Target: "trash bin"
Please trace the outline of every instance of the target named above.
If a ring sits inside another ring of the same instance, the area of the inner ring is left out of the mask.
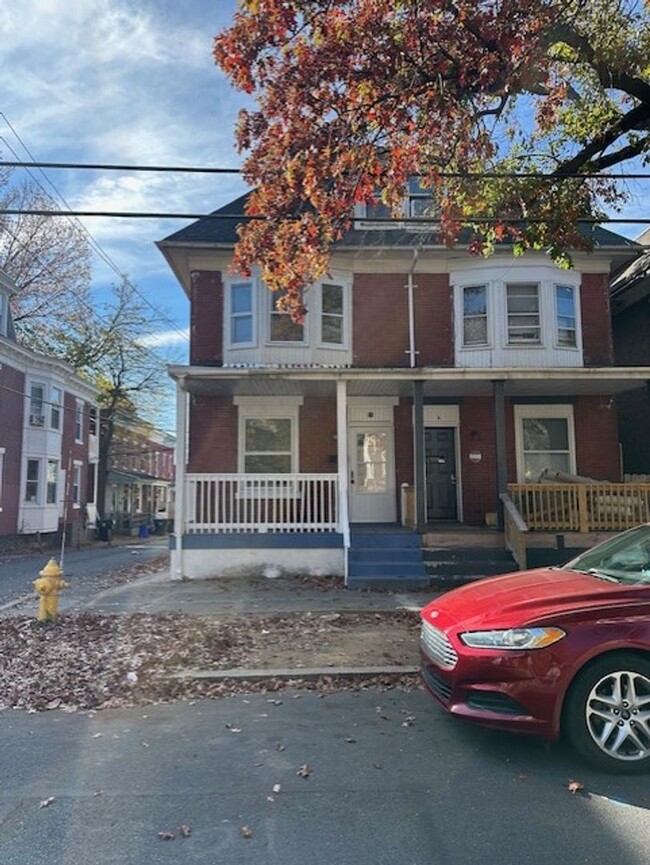
[[[97,521],[96,532],[96,540],[109,542],[111,541],[113,524],[111,519],[101,519]]]
[[[138,533],[138,537],[141,538],[147,538],[149,535],[149,530],[147,525],[145,524],[144,524],[139,527]]]

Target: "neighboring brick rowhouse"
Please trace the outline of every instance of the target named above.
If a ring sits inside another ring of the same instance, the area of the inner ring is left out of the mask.
[[[353,365],[363,367],[405,367],[409,365],[409,351],[407,277],[406,273],[384,274],[357,274],[354,279],[353,296]],[[416,365],[453,365],[452,315],[448,275],[416,274],[414,276],[414,296]]]
[[[620,463],[618,443],[617,414],[616,403],[614,397],[587,396],[578,398],[574,412],[577,470],[579,474],[599,480],[620,481]]]
[[[583,274],[580,294],[581,302],[582,333],[584,362],[585,366],[608,366],[613,364],[613,347],[609,290],[609,278],[607,274]]]
[[[191,298],[190,363],[197,365],[221,365],[223,361],[223,285],[220,271],[193,271],[191,275]]]
[[[192,396],[190,411],[190,434],[188,471],[193,472],[218,473],[223,472],[234,473],[238,472],[237,459],[238,411],[231,397]]]

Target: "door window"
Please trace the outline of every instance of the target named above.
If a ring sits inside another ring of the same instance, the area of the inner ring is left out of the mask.
[[[357,432],[356,436],[355,459],[356,463],[355,492],[360,493],[382,493],[387,490],[388,480],[387,475],[388,453],[388,445],[387,434],[382,432]]]

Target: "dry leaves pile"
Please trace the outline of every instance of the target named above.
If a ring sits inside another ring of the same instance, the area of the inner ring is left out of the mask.
[[[216,682],[169,678],[172,673],[184,670],[272,667],[267,660],[281,658],[285,667],[310,666],[309,651],[330,644],[339,666],[344,666],[340,645],[344,646],[349,666],[403,664],[406,652],[417,653],[418,616],[411,612],[273,615],[221,620],[178,614],[139,614],[115,616],[85,612],[61,615],[52,625],[39,626],[32,617],[18,616],[0,620],[0,709],[14,708],[36,710],[120,707],[181,698],[221,696],[252,691],[271,691],[286,687],[300,687],[327,691],[353,687],[420,687],[417,675],[358,677],[355,681],[330,675],[314,680],[295,679],[288,682],[272,678],[250,683],[231,680]],[[379,645],[385,650],[377,657],[368,656]],[[392,642],[384,639],[391,632]]]

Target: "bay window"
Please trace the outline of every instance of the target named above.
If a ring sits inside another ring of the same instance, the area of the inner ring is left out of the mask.
[[[230,339],[230,344],[234,346],[251,345],[255,343],[254,332],[254,284],[250,282],[237,282],[229,285],[230,321],[229,335]]]
[[[576,347],[577,341],[575,287],[566,285],[555,285],[555,301],[557,345],[564,347]]]
[[[323,282],[321,290],[321,342],[326,345],[342,346],[344,342],[344,286]]]
[[[487,297],[487,286],[483,285],[463,286],[463,346],[486,346],[488,342]]]
[[[25,502],[33,504],[38,504],[39,500],[40,464],[40,460],[36,459],[27,459],[26,466]]]
[[[46,489],[46,504],[57,504],[57,499],[59,464],[57,460],[47,459],[47,466]]]
[[[277,302],[284,296],[282,292],[276,292],[271,295],[270,314],[270,329],[269,336],[270,342],[280,342],[285,343],[290,342],[304,343],[304,323],[295,322],[288,313],[282,311],[277,309]]]

